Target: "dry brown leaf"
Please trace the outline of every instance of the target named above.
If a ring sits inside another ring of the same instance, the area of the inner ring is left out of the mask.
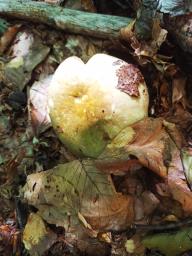
[[[133,128],[137,136],[133,142],[126,148],[130,154],[132,154],[137,157],[142,164],[152,170],[157,174],[165,179],[165,182],[168,178],[168,184],[170,192],[173,198],[181,204],[182,208],[186,214],[192,213],[192,193],[189,188],[185,177],[182,163],[181,158],[180,150],[183,142],[182,137],[175,125],[164,121],[163,119],[146,119],[133,126]]]
[[[140,41],[138,40],[134,31],[135,20],[126,27],[120,30],[122,39],[128,42],[131,46],[134,51],[134,56],[138,58],[138,62],[142,65],[143,65],[150,61],[156,63],[156,61],[160,60],[160,57],[157,58],[157,53],[160,47],[165,40],[166,40],[167,32],[166,30],[161,28],[160,26],[160,22],[159,18],[158,18],[154,20],[152,31],[152,39],[149,41]]]
[[[181,155],[179,150],[174,150],[174,152],[172,152],[172,159],[168,174],[168,185],[173,198],[181,204],[184,211],[185,215],[190,215],[192,212],[192,193],[187,183],[185,176],[181,159]]]
[[[8,28],[8,29],[0,39],[0,54],[3,54],[5,51],[9,46],[12,41],[18,32],[21,26],[22,25],[15,25],[13,26]]]
[[[19,245],[20,235],[19,231],[17,230],[15,226],[10,225],[6,224],[1,224],[0,227],[0,237],[1,237],[0,241],[1,255],[3,256],[16,254],[20,254],[20,249],[18,245]]]
[[[151,170],[164,179],[164,183],[168,185],[166,193],[163,191],[163,196],[171,197],[181,205],[184,212],[187,215],[192,212],[192,193],[189,188],[185,176],[181,159],[181,154],[180,152],[185,142],[185,141],[182,135],[176,127],[175,123],[170,123],[161,118],[151,119],[153,118],[146,118],[131,126],[134,132],[133,135],[132,140],[126,140],[127,138],[124,133],[123,140],[124,138],[124,145],[121,139],[121,148],[117,148],[115,143],[112,151],[109,150],[110,147],[106,147],[105,151],[101,156],[108,156],[106,159],[100,158],[97,163],[99,168],[102,170],[108,171],[117,174],[119,170],[123,171],[125,173],[130,170],[129,166],[129,162],[136,160],[130,159],[130,155],[136,157],[139,163]],[[109,156],[109,152],[113,157],[109,158]],[[115,153],[117,153],[116,158],[114,158]],[[160,187],[158,189],[162,195]],[[120,138],[121,134],[118,135]]]
[[[91,0],[81,0],[81,4],[84,10],[87,11],[92,12],[96,12],[96,7],[95,9],[94,2]]]
[[[131,143],[126,146],[126,150],[128,153],[137,157],[142,165],[152,170],[157,174],[162,177],[167,177],[169,163],[171,159],[170,151],[173,143],[170,138],[168,134],[166,133],[165,128],[163,124],[163,119],[160,118],[158,119],[147,118],[143,120],[132,126],[134,130],[136,135],[134,139]]]
[[[166,118],[167,121],[176,124],[182,132],[183,136],[184,136],[185,140],[183,138],[183,146],[184,146],[189,145],[191,146],[192,144],[192,114],[186,110],[184,110],[182,106],[179,104],[177,104],[174,110],[174,113],[169,113]],[[185,141],[186,141],[186,145],[185,145]]]
[[[179,103],[183,106],[184,109],[186,109],[187,102],[186,95],[186,87],[185,89],[186,82],[186,78],[184,77],[177,77],[179,78],[174,78],[173,80],[172,87],[173,89],[172,94],[172,104],[175,105]]]
[[[109,173],[118,174],[121,172],[127,172],[127,171],[139,169],[142,165],[150,169],[155,172],[158,176],[166,178],[168,173],[168,168],[171,161],[171,150],[176,147],[175,142],[181,147],[181,137],[174,124],[168,123],[162,118],[146,118],[127,128],[126,128],[119,133],[118,136],[113,139],[112,143],[107,146],[96,162],[97,167],[103,171]],[[138,158],[136,159],[132,159],[131,156]]]
[[[157,208],[160,202],[160,201],[152,192],[148,191],[144,191],[141,196],[142,202],[143,200],[144,210],[145,216],[148,216],[153,213],[156,208]]]
[[[107,198],[102,198],[92,202],[83,201],[82,208],[82,214],[95,230],[118,230],[120,226],[122,229],[125,225],[125,220],[129,221],[127,222],[133,221],[134,217],[133,202],[133,198],[129,196],[118,195],[115,197]],[[108,201],[110,202],[110,206],[106,207],[106,202]],[[100,209],[99,211],[97,210]]]

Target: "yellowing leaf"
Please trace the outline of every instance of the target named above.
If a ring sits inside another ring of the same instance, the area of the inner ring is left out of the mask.
[[[43,220],[38,214],[32,213],[29,216],[28,220],[23,233],[23,242],[25,246],[26,249],[29,250],[31,255],[42,255],[45,251],[51,247],[51,246],[55,241],[57,236],[47,228],[46,228],[45,224]]]
[[[80,161],[76,160],[69,163],[57,166],[51,170],[29,175],[27,179],[27,183],[24,188],[24,198],[31,204],[39,209],[39,213],[47,222],[58,225],[64,226],[66,228],[69,224],[69,216],[77,218],[80,216],[84,217],[87,222],[86,227],[89,223],[94,230],[118,230],[127,226],[133,221],[133,199],[129,196],[124,196],[116,192],[111,179],[109,175],[101,172],[95,167],[94,162],[87,160]]]

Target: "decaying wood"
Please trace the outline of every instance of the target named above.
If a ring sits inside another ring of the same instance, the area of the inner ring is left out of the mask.
[[[70,33],[80,34],[100,38],[106,39],[117,38],[120,36],[120,29],[128,25],[132,20],[132,19],[124,17],[111,16],[85,12],[63,8],[58,6],[55,6],[41,2],[37,2],[21,0],[0,0],[0,15],[8,17],[13,17],[28,20],[33,22],[37,22],[52,26],[53,27],[58,28]]]
[[[0,18],[0,37],[7,29],[9,24],[3,19]]]
[[[142,1],[137,19],[135,25],[135,30],[137,34],[138,38],[144,39],[146,40],[151,39],[152,35],[152,31],[153,23],[154,19],[158,17],[159,13],[166,14],[165,16],[169,15],[168,16],[171,20],[177,18],[180,20],[181,15],[187,15],[191,13],[192,11],[192,1],[190,0],[142,0]],[[172,26],[172,22],[169,22],[165,24],[167,24],[169,28],[173,30],[178,28],[176,23],[175,26]],[[185,38],[182,39],[185,40]]]

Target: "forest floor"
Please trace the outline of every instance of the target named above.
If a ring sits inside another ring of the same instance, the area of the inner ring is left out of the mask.
[[[77,35],[24,19],[9,18],[4,14],[0,20],[0,181],[0,255],[90,255],[94,256],[159,255],[190,255],[192,231],[192,191],[192,92],[191,53],[178,44],[174,36],[156,22],[153,28],[153,38],[147,42],[138,40],[132,30],[134,23],[122,30],[122,39],[107,40],[83,35]],[[75,185],[81,175],[85,181],[91,172],[83,164],[90,160],[83,160],[76,157],[61,143],[52,127],[48,111],[48,89],[53,74],[60,63],[70,56],[77,56],[86,62],[96,53],[105,53],[121,59],[138,67],[144,77],[149,93],[149,116],[131,127],[137,135],[131,145],[123,144],[115,163],[107,167],[104,174],[94,166],[95,173],[105,181],[111,179],[104,188],[95,180],[90,180],[85,192],[83,187],[76,194]],[[70,1],[47,0],[45,4],[83,11],[135,18],[138,1],[112,1],[109,5],[104,1]],[[98,209],[89,207],[90,193],[95,193],[95,201],[99,197],[103,202],[98,203]],[[58,179],[59,165],[61,163],[63,176],[67,181],[64,187]],[[103,195],[110,190],[113,185],[116,194],[107,198],[107,206],[103,203],[106,199]],[[86,205],[89,218],[92,225],[82,216],[81,205]],[[73,209],[68,209],[64,202],[66,193]],[[109,203],[115,210],[106,214],[105,210]],[[97,185],[102,193],[98,195],[91,189]],[[128,151],[131,152],[131,157],[123,158]],[[129,226],[123,219],[132,220]],[[49,188],[45,181],[50,176]],[[67,168],[70,168],[70,175],[66,176]],[[80,209],[76,200],[81,203]],[[79,215],[74,215],[74,209]],[[83,197],[78,196],[82,191]],[[81,173],[85,171],[85,178]],[[74,189],[70,190],[70,184]]]

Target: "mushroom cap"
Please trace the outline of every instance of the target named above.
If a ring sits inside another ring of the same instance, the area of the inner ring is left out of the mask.
[[[147,88],[141,73],[135,66],[117,58],[104,54],[95,54],[85,65],[81,59],[75,56],[68,58],[62,62],[54,73],[49,90],[49,111],[53,127],[61,141],[68,147],[70,151],[79,156],[96,157],[100,155],[107,144],[124,128],[142,119],[148,115],[148,102],[149,100]]]

